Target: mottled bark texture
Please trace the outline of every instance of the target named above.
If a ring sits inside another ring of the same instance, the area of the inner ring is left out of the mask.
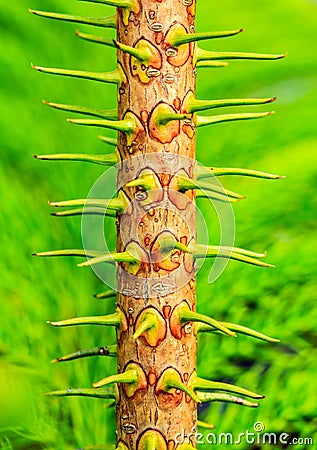
[[[133,368],[137,374],[137,383],[119,383],[119,400],[117,406],[117,444],[118,448],[171,450],[177,447],[176,436],[180,433],[190,434],[197,426],[196,402],[184,391],[196,366],[196,335],[190,323],[181,324],[173,310],[184,300],[195,311],[196,297],[194,268],[189,256],[182,251],[180,244],[186,245],[196,239],[195,194],[190,190],[185,193],[178,193],[176,174],[191,179],[195,174],[195,126],[190,118],[172,115],[186,113],[185,99],[195,88],[195,71],[193,59],[195,43],[191,43],[175,46],[177,36],[195,32],[195,0],[140,0],[135,3],[135,11],[126,15],[124,8],[118,8],[117,21],[118,62],[124,74],[118,93],[119,101],[119,118],[133,125],[131,132],[119,132],[118,149],[122,161],[118,173],[118,188],[123,190],[131,202],[127,210],[117,221],[117,252],[129,250],[140,260],[138,264],[120,263],[117,274],[118,290],[117,302],[127,319],[127,325],[118,334],[118,374]],[[133,47],[146,56],[143,60],[125,52],[122,44]],[[137,183],[126,183],[136,179],[146,181],[149,186]]]

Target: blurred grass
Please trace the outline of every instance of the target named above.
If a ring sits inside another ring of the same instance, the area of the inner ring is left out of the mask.
[[[317,2],[300,0],[261,1],[224,0],[216,2],[198,2],[198,27],[199,31],[246,27],[247,31],[238,37],[205,44],[205,48],[281,52],[288,51],[288,58],[277,62],[232,62],[228,69],[200,70],[198,78],[198,98],[209,98],[280,95],[274,107],[277,114],[265,120],[235,124],[218,125],[198,132],[198,160],[206,165],[256,168],[286,175],[287,179],[275,182],[239,178],[224,180],[226,187],[247,195],[247,199],[234,207],[237,231],[236,245],[257,250],[268,249],[268,260],[278,266],[276,270],[266,270],[231,262],[219,280],[212,285],[207,284],[211,262],[205,263],[199,275],[198,304],[200,310],[217,318],[243,324],[281,339],[282,344],[272,345],[241,336],[237,339],[204,335],[199,338],[199,366],[201,376],[224,380],[251,388],[267,395],[260,408],[252,410],[232,405],[212,405],[201,412],[203,419],[217,425],[217,433],[232,431],[236,435],[260,421],[264,423],[268,432],[284,432],[304,437],[316,437],[316,365],[317,321],[315,304],[316,290],[316,197],[314,193],[317,178],[315,108],[317,97],[317,59],[315,55]],[[94,444],[114,441],[114,416],[100,400],[78,399],[46,399],[42,393],[53,389],[91,385],[93,381],[115,371],[115,360],[102,359],[52,365],[49,360],[78,348],[114,343],[114,332],[102,328],[50,329],[44,321],[86,314],[102,314],[112,311],[114,303],[92,300],[92,293],[103,289],[101,282],[88,270],[79,271],[73,261],[31,259],[33,251],[81,246],[80,218],[59,219],[50,217],[47,200],[85,197],[92,184],[102,172],[100,168],[79,163],[49,163],[32,160],[31,153],[78,152],[102,153],[106,147],[96,139],[99,130],[69,126],[64,121],[68,114],[51,110],[40,103],[41,99],[106,108],[115,106],[115,88],[104,84],[39,74],[31,70],[30,63],[47,66],[109,71],[116,66],[114,51],[80,41],[74,37],[74,30],[90,28],[35,18],[27,12],[27,7],[90,15],[103,15],[112,9],[78,2],[55,0],[34,0],[30,3],[23,1],[7,3],[0,16],[2,46],[0,59],[1,149],[0,185],[3,204],[0,219],[1,239],[4,256],[0,261],[2,288],[2,324],[0,330],[0,449],[72,449]],[[212,242],[217,236],[217,222],[214,214],[202,201],[199,205],[207,220]],[[114,222],[109,219],[107,233],[114,233]]]

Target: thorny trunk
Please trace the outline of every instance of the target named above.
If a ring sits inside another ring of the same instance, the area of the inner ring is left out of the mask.
[[[95,18],[34,11],[37,15],[62,20],[117,29],[117,41],[78,32],[78,36],[86,40],[118,47],[118,68],[113,72],[101,73],[33,66],[37,70],[48,73],[96,80],[118,84],[118,121],[114,112],[85,107],[52,103],[46,103],[54,108],[98,117],[103,119],[69,119],[71,123],[108,128],[118,130],[118,141],[103,137],[106,142],[117,145],[117,152],[111,155],[71,154],[37,155],[37,159],[73,161],[84,161],[111,166],[119,162],[117,182],[118,199],[83,199],[49,203],[56,207],[89,207],[55,213],[61,216],[102,213],[113,217],[117,210],[117,252],[100,252],[83,249],[69,249],[36,253],[37,256],[79,256],[89,258],[78,266],[88,266],[104,262],[117,263],[117,311],[107,316],[73,318],[51,323],[54,327],[93,324],[117,327],[117,345],[83,350],[57,359],[63,361],[97,355],[118,356],[118,373],[92,384],[94,388],[79,388],[51,392],[54,396],[78,395],[117,400],[117,450],[193,450],[196,446],[197,402],[223,401],[253,407],[258,405],[239,396],[258,400],[264,397],[243,387],[201,378],[196,375],[196,332],[218,332],[231,336],[242,334],[270,342],[279,341],[242,325],[218,321],[211,317],[196,313],[196,291],[194,261],[201,258],[230,258],[257,266],[273,267],[258,259],[266,255],[241,248],[200,244],[196,242],[195,190],[198,197],[209,197],[217,201],[236,202],[244,197],[203,180],[219,175],[237,175],[274,179],[281,176],[247,169],[195,167],[195,128],[228,121],[256,119],[272,114],[264,112],[202,116],[196,112],[227,106],[257,105],[270,103],[277,98],[248,98],[209,100],[195,99],[195,67],[221,67],[227,59],[279,59],[286,55],[276,55],[238,52],[210,52],[197,47],[196,41],[231,36],[240,33],[242,29],[219,32],[195,33],[195,0],[85,0],[118,7],[117,16]],[[108,291],[98,297],[112,297],[115,292]],[[116,384],[115,388],[98,389],[109,384]],[[208,424],[199,424],[210,429]]]
[[[151,175],[154,190],[145,193],[137,187],[124,187],[124,192],[132,202],[130,212],[118,217],[117,237],[117,252],[124,251],[132,241],[141,263],[131,269],[124,264],[117,269],[118,305],[127,317],[128,329],[118,335],[118,373],[123,372],[129,364],[136,363],[145,378],[130,394],[123,383],[119,385],[119,401],[117,405],[117,442],[125,443],[129,449],[145,449],[146,436],[158,443],[153,449],[172,449],[176,447],[175,437],[180,433],[190,434],[197,425],[196,403],[183,391],[175,387],[167,388],[163,381],[170,376],[186,385],[196,366],[196,338],[193,327],[189,325],[183,328],[173,321],[173,309],[185,299],[193,311],[196,305],[195,276],[192,265],[183,270],[184,253],[177,249],[165,256],[160,243],[171,233],[176,241],[186,245],[196,238],[196,219],[193,204],[195,200],[193,191],[187,191],[186,199],[173,188],[173,177],[176,173],[194,177],[195,135],[193,124],[178,120],[160,124],[160,114],[182,113],[182,105],[187,93],[195,90],[195,72],[193,62],[193,49],[195,44],[184,44],[177,50],[170,44],[175,30],[187,33],[194,30],[195,1],[166,0],[162,1],[141,0],[139,13],[132,15],[126,23],[119,8],[117,18],[117,40],[122,44],[146,50],[152,55],[147,61],[141,62],[129,54],[118,50],[118,60],[126,76],[126,80],[119,88],[119,119],[123,119],[132,112],[138,125],[136,131],[131,137],[119,132],[118,147],[123,162],[118,173],[118,187],[144,175]],[[157,328],[146,330],[136,339],[132,335],[144,320],[147,311],[156,315]]]

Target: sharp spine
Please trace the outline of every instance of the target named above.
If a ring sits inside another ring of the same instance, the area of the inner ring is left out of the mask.
[[[194,390],[220,390],[230,392],[241,395],[256,399],[263,399],[264,396],[255,393],[251,391],[244,388],[226,383],[218,382],[207,380],[197,377],[195,378],[193,385]]]
[[[132,5],[132,1],[130,0],[79,0],[82,1],[94,3],[103,4],[109,6],[120,7],[130,9]]]
[[[57,13],[41,11],[29,9],[29,11],[35,15],[47,18],[59,20],[64,21],[80,23],[90,25],[101,27],[110,28],[116,28],[116,15],[105,17],[98,18],[84,17],[72,15]]]
[[[106,110],[80,106],[61,104],[50,102],[44,101],[43,99],[43,103],[46,105],[56,109],[81,114],[99,117],[104,118],[110,120],[117,120],[117,110]]]
[[[135,257],[128,252],[110,252],[106,254],[102,254],[96,257],[79,264],[78,263],[78,267],[86,267],[101,263],[112,263],[121,262],[132,263],[136,262],[136,261]]]
[[[71,200],[56,202],[49,202],[49,205],[53,207],[66,207],[87,206],[92,206],[105,208],[116,211],[122,212],[125,207],[121,199],[117,198],[109,199],[83,199]]]
[[[182,391],[188,395],[195,403],[200,403],[200,401],[194,390],[189,386],[184,384],[181,379],[179,374],[176,370],[172,368],[167,368],[163,373],[157,386],[165,392],[167,392],[173,389],[178,389]]]
[[[117,41],[114,41],[117,48],[125,53],[135,57],[137,59],[143,62],[148,62],[151,56],[150,53],[141,50],[131,46],[126,45]]]
[[[211,32],[193,33],[189,34],[185,34],[181,36],[178,36],[171,40],[171,45],[176,47],[181,45],[186,44],[193,42],[197,42],[203,40],[207,40],[212,39],[229,37],[234,36],[244,31],[244,30],[245,29],[241,28],[240,29],[228,31]]]
[[[116,395],[114,391],[108,388],[101,389],[87,388],[70,388],[68,389],[49,392],[45,395],[50,396],[62,397],[67,396],[77,396],[97,398],[104,399],[116,399]]]
[[[94,35],[81,32],[78,30],[76,30],[76,36],[86,41],[100,44],[105,45],[109,47],[115,48],[116,47],[115,42],[113,39]]]
[[[237,59],[250,60],[275,60],[284,58],[286,55],[286,53],[282,54],[263,54],[259,53],[239,52],[215,52],[204,50],[198,47],[197,46],[196,55],[196,62],[204,61],[221,60],[233,60]]]
[[[205,429],[211,430],[215,428],[215,426],[211,424],[198,420],[197,423],[198,427]]]
[[[217,257],[232,259],[242,262],[257,266],[273,268],[276,267],[270,264],[266,263],[254,258],[261,258],[266,256],[266,253],[258,253],[243,249],[234,247],[218,246],[201,245],[197,244],[194,250],[194,258]]]
[[[103,316],[96,316],[80,317],[58,321],[47,321],[47,323],[53,326],[58,327],[64,327],[82,325],[94,325],[111,326],[120,327],[122,322],[122,313],[118,308],[115,313]]]
[[[57,358],[52,361],[53,363],[62,362],[66,362],[87,357],[98,356],[108,356],[112,357],[116,356],[117,352],[117,346],[115,345],[110,345],[112,346],[108,346],[96,347],[83,350],[80,350],[71,354],[67,355]]]
[[[117,292],[112,290],[108,290],[103,292],[102,292],[94,295],[95,298],[100,299],[112,298],[117,296]]]
[[[118,155],[115,153],[109,155],[99,154],[101,155],[95,154],[62,154],[40,155],[34,155],[35,158],[40,160],[61,161],[71,161],[88,162],[101,165],[109,166],[113,166],[118,163],[119,159],[118,160]]]
[[[207,168],[203,166],[197,166],[198,175],[198,179],[212,177],[224,176],[231,175],[251,177],[263,179],[268,179],[273,180],[285,178],[284,176],[277,175],[259,171],[249,169],[231,168],[227,168],[209,167]]]
[[[204,323],[210,325],[228,335],[236,338],[236,334],[232,331],[230,330],[220,322],[210,317],[190,310],[186,311],[185,310],[180,312],[180,318],[181,322],[185,323],[190,322],[199,322]]]
[[[264,334],[251,329],[244,326],[226,322],[220,322],[229,329],[239,334],[243,334],[257,339],[262,340],[267,342],[276,343],[280,342],[280,340],[273,338],[270,337]],[[217,332],[218,334],[218,331],[214,329],[214,328],[207,325],[202,324],[198,324],[197,331],[198,332]]]
[[[116,216],[115,212],[111,211],[107,211],[106,209],[102,208],[94,207],[96,208],[90,207],[84,208],[78,208],[70,210],[51,213],[51,216],[60,217],[69,217],[78,216],[91,215],[95,215],[106,216],[115,218]]]
[[[244,406],[253,407],[257,407],[260,405],[257,403],[251,402],[242,398],[227,394],[223,393],[212,393],[198,392],[198,395],[202,403],[208,402],[219,401],[231,403],[235,403]]]
[[[109,72],[92,72],[76,70],[61,69],[55,68],[50,68],[38,66],[32,64],[32,68],[38,71],[45,73],[56,75],[67,76],[71,77],[80,78],[109,83],[115,84],[119,84],[122,80],[122,75],[119,69]]]
[[[214,192],[221,195],[238,200],[239,200],[246,199],[244,198],[246,197],[236,193],[229,190],[224,189],[221,185],[219,185],[208,183],[204,183],[197,180],[186,179],[184,178],[180,178],[179,187],[179,191],[183,191],[191,189],[198,189],[201,191],[209,191]]]
[[[118,147],[117,146],[117,139],[115,138],[113,138],[105,136],[104,136],[101,135],[97,137],[104,143],[112,146]]]
[[[196,198],[209,198],[213,200],[218,201],[229,203],[236,203],[240,200],[239,199],[230,197],[223,193],[219,193],[211,191],[206,192],[199,189],[196,189]]]
[[[176,120],[181,121],[181,120],[190,119],[190,114],[188,113],[181,114],[175,113],[171,114],[163,114],[158,117],[158,123],[161,125],[165,125],[172,121]]]
[[[196,64],[196,69],[201,68],[221,68],[226,67],[230,64],[224,61],[206,61],[202,60],[204,61],[198,61]]]
[[[211,116],[203,116],[197,115],[197,121],[196,126],[199,127],[220,123],[234,121],[245,120],[258,119],[266,117],[275,113],[271,110],[270,112],[258,113],[251,113],[231,114],[227,114]]]
[[[243,98],[231,99],[209,100],[201,100],[195,99],[190,102],[189,112],[192,113],[203,111],[215,108],[227,107],[238,106],[255,105],[259,105],[271,103],[275,101],[277,97],[271,98]]]
[[[132,369],[133,370],[128,370],[122,373],[113,375],[105,378],[97,382],[93,383],[93,387],[95,388],[99,388],[110,384],[119,383],[136,383],[138,380],[138,376],[137,371]]]
[[[155,326],[156,325],[156,321],[154,315],[152,315],[148,314],[146,319],[140,324],[138,328],[133,335],[133,339],[135,340],[139,338],[144,332],[149,330]]]
[[[67,119],[68,122],[72,124],[82,125],[89,126],[104,127],[106,128],[124,132],[128,133],[132,133],[134,130],[134,125],[131,121],[125,120],[112,121],[110,120],[104,120],[82,119]]]
[[[43,252],[38,252],[33,254],[33,256],[43,257],[72,256],[84,257],[93,258],[101,254],[101,253],[102,252],[79,249],[66,249],[62,250],[59,250]]]

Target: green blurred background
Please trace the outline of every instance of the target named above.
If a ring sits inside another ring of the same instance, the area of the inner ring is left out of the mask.
[[[268,395],[257,410],[231,405],[214,404],[200,412],[202,419],[216,425],[216,433],[253,431],[254,422],[263,421],[268,432],[285,432],[298,437],[314,437],[316,446],[316,373],[317,315],[315,305],[316,283],[316,227],[314,187],[317,180],[315,147],[317,142],[315,108],[317,101],[317,74],[316,41],[317,2],[300,0],[222,0],[210,2],[200,0],[198,4],[197,30],[201,31],[246,27],[248,31],[235,38],[214,41],[203,46],[210,49],[280,53],[288,50],[288,58],[275,62],[233,61],[228,68],[201,70],[198,76],[198,98],[280,96],[273,109],[278,113],[266,119],[252,122],[216,125],[198,132],[198,160],[205,165],[254,168],[286,175],[286,180],[270,181],[238,178],[224,180],[226,187],[247,195],[247,199],[234,207],[237,229],[236,245],[252,249],[268,251],[268,260],[278,266],[273,271],[231,262],[220,279],[211,285],[207,283],[210,263],[206,263],[198,276],[198,309],[219,319],[243,324],[281,339],[282,344],[268,344],[243,336],[236,339],[206,335],[199,338],[199,372],[201,376],[235,383]],[[0,339],[0,447],[4,449],[72,449],[114,441],[114,415],[102,400],[76,398],[54,399],[44,397],[43,393],[52,389],[90,386],[93,381],[115,372],[116,360],[92,358],[53,366],[49,360],[80,348],[114,343],[114,333],[101,327],[52,329],[44,322],[79,315],[103,314],[113,311],[113,301],[96,301],[91,295],[105,288],[92,271],[77,268],[74,259],[31,259],[34,251],[81,246],[80,218],[51,219],[46,201],[85,197],[93,183],[103,171],[102,167],[81,163],[55,163],[35,161],[32,153],[84,152],[99,153],[109,150],[97,139],[98,130],[72,126],[64,122],[69,114],[51,110],[40,103],[42,99],[64,103],[110,108],[115,106],[115,87],[99,83],[40,74],[30,69],[30,64],[101,71],[115,68],[114,50],[81,41],[73,35],[77,28],[91,31],[88,27],[36,18],[27,12],[27,7],[94,16],[112,13],[111,8],[68,0],[14,0],[1,9],[0,122],[2,163],[0,181],[2,204],[0,220],[3,257],[0,261],[2,296]],[[200,206],[210,227],[211,240],[217,244],[216,217],[202,201]],[[114,222],[109,218],[107,232],[114,237]],[[96,29],[95,33],[113,37],[113,32]],[[233,448],[262,448],[244,443]],[[297,448],[316,448],[298,444]],[[264,110],[253,106],[252,111]]]

